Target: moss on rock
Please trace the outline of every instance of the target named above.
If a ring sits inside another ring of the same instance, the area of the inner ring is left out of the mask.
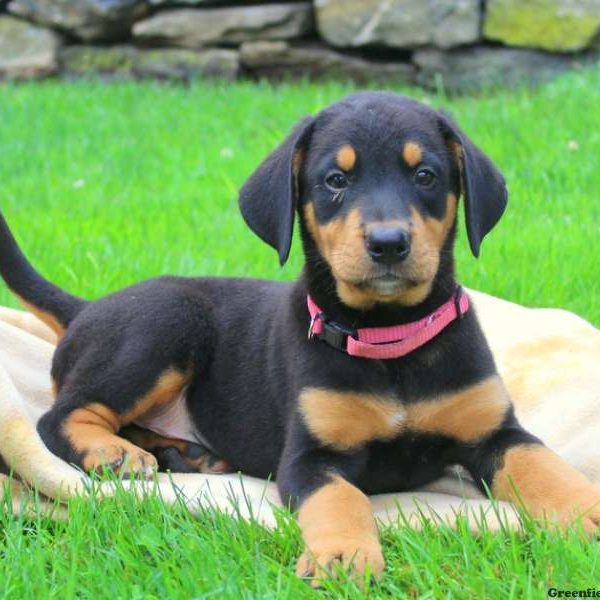
[[[588,48],[600,30],[600,0],[489,0],[484,25],[484,36],[488,39],[500,41],[509,45],[531,47],[554,51],[576,51]]]

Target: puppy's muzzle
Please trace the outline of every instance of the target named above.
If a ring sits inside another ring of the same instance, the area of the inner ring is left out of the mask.
[[[366,240],[367,251],[374,262],[386,265],[392,265],[400,263],[406,259],[410,253],[411,243],[410,233],[405,229],[395,226],[379,226],[370,230],[367,235]]]

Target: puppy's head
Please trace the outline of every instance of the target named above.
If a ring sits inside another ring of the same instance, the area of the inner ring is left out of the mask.
[[[443,253],[451,252],[459,197],[463,195],[468,237],[473,255],[478,256],[481,241],[501,217],[508,199],[504,179],[491,162],[457,127],[447,116],[413,100],[390,93],[373,92],[355,94],[300,122],[289,137],[260,165],[241,190],[240,203],[242,213],[249,226],[265,241],[277,250],[283,265],[290,251],[295,211],[299,211],[310,261],[315,250],[331,270],[341,300],[357,309],[379,302],[414,305],[425,299],[439,270]]]

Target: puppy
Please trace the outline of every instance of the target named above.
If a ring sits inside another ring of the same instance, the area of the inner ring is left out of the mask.
[[[61,337],[51,369],[57,401],[37,426],[44,441],[55,454],[88,470],[109,467],[120,472],[150,475],[156,464],[154,456],[118,434],[125,427],[185,397],[185,411],[202,440],[233,468],[258,477],[275,476],[283,500],[296,510],[306,547],[296,571],[318,583],[337,562],[360,578],[367,571],[378,578],[385,565],[367,494],[408,490],[437,479],[448,465],[462,464],[482,489],[490,489],[498,499],[519,501],[537,518],[549,517],[566,528],[578,515],[589,532],[600,525],[600,490],[520,426],[474,312],[455,278],[453,254],[459,198],[463,204],[471,252],[478,256],[481,241],[502,216],[507,198],[504,179],[491,162],[446,115],[402,96],[372,92],[355,94],[300,122],[288,138],[265,159],[240,192],[241,211],[250,228],[277,251],[282,265],[288,257],[297,214],[306,262],[300,278],[293,284],[243,279],[160,277],[92,302],[72,296],[41,277],[20,252],[3,219],[0,225],[0,272],[13,292]]]

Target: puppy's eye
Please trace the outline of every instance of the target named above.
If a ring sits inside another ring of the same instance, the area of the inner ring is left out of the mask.
[[[328,174],[325,179],[325,183],[332,191],[337,192],[344,190],[348,187],[348,180],[345,174],[339,171],[335,171]]]
[[[415,184],[421,187],[428,188],[432,187],[436,181],[436,177],[435,173],[431,170],[426,168],[420,168],[414,175],[414,180]]]

